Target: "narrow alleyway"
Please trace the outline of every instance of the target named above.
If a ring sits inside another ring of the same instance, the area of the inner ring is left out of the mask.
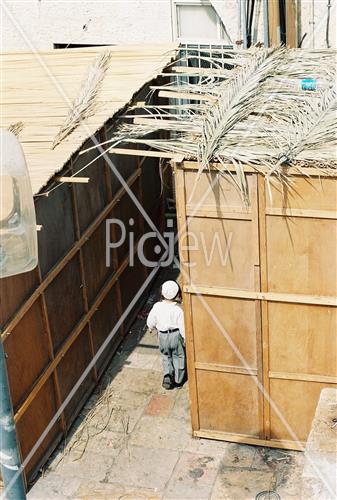
[[[191,434],[187,384],[181,389],[166,391],[161,387],[162,377],[156,335],[146,331],[144,317],[156,298],[156,291],[154,291],[107,370],[100,384],[83,409],[68,440],[59,447],[49,464],[28,495],[29,500],[60,499],[176,499],[234,499],[239,500],[254,499],[259,492],[275,489],[282,499],[300,499],[302,463],[303,457],[301,453],[201,439],[192,439]]]

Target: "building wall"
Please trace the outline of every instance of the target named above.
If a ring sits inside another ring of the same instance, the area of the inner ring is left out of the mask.
[[[90,1],[74,0],[8,0],[2,3],[3,19],[2,49],[8,51],[29,49],[48,50],[56,43],[77,44],[107,44],[153,42],[165,42],[174,40],[174,28],[175,20],[172,14],[172,0],[94,0]],[[326,47],[327,0],[298,0],[299,10],[299,39],[307,32],[302,47]],[[238,0],[212,0],[211,3],[220,15],[225,26],[225,40],[234,43],[242,38],[238,13]],[[256,21],[254,41],[263,41],[263,0],[256,1],[258,15]],[[330,46],[336,46],[336,8],[337,0],[331,0],[330,23]]]

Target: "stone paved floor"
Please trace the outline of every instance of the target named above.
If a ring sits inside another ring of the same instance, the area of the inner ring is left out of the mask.
[[[254,499],[259,492],[266,490],[276,490],[283,499],[300,499],[300,492],[303,455],[299,453],[200,439],[192,439],[191,434],[187,384],[181,389],[166,391],[161,387],[161,368],[155,335],[149,332],[144,333],[144,320],[138,319],[105,374],[100,385],[88,401],[76,423],[67,443],[59,447],[44,473],[37,481],[28,495],[28,500],[71,499],[212,499],[232,499],[239,500]]]

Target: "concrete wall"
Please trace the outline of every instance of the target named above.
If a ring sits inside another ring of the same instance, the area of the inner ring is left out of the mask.
[[[91,44],[107,44],[149,42],[165,42],[174,40],[171,0],[93,0],[89,1],[75,0],[4,0],[1,2],[3,11],[2,32],[2,50],[51,49],[54,43]],[[303,47],[326,47],[325,38],[328,0],[298,0],[300,16],[300,38],[307,32]],[[211,2],[224,22],[226,33],[226,41],[230,40],[234,43],[242,38],[238,16],[238,0],[212,0]],[[337,0],[331,0],[330,31],[330,45],[336,47],[336,8]],[[262,0],[256,0],[258,13],[255,29],[255,41],[263,41]]]

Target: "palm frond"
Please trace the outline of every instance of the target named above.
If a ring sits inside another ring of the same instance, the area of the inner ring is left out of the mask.
[[[95,60],[88,72],[87,76],[82,83],[81,89],[78,96],[73,103],[70,109],[67,117],[56,136],[53,143],[52,150],[73,131],[80,123],[83,120],[94,114],[96,106],[96,99],[102,84],[106,72],[109,66],[111,55],[111,51],[104,51],[96,56]]]

